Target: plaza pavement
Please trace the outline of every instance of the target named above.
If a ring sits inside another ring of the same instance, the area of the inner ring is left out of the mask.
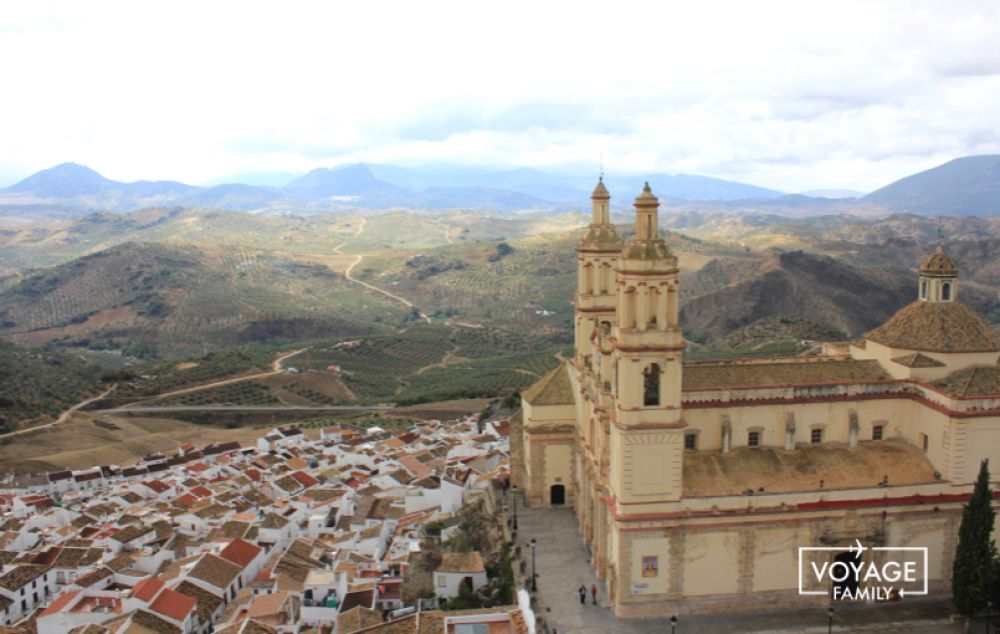
[[[530,509],[519,503],[517,511],[519,529],[515,540],[525,564],[525,579],[531,579],[531,553],[528,544],[533,537],[537,540],[536,552],[538,613],[543,617],[548,632],[592,634],[604,633],[623,634],[670,633],[670,625],[668,619],[618,620],[612,615],[603,583],[597,582],[588,559],[589,554],[582,541],[572,508]],[[956,633],[964,630],[963,626],[950,620],[950,601],[938,599],[877,605],[837,605],[832,632],[911,632],[915,634]],[[676,634],[707,633],[827,633],[828,619],[824,608],[811,606],[805,609],[695,615],[680,614]],[[598,584],[598,606],[591,605],[589,590],[592,583]],[[587,605],[580,605],[577,590],[582,584],[588,588]],[[985,623],[974,623],[972,632],[986,632]]]

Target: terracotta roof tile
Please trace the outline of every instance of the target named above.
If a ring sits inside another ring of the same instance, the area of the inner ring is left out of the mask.
[[[449,572],[464,573],[469,572],[474,573],[486,571],[480,554],[477,550],[472,552],[456,553],[442,553],[442,559],[440,564],[437,569],[438,572]]]
[[[178,621],[183,621],[191,612],[197,603],[195,598],[167,588],[164,588],[150,607],[152,611]]]
[[[922,351],[951,353],[962,352],[983,352],[1000,351],[1000,342],[992,329],[972,308],[958,301],[944,302],[930,302],[918,300],[899,310],[884,324],[866,334],[865,338],[892,348]]]
[[[188,576],[205,581],[221,589],[227,588],[236,578],[242,570],[242,567],[211,554],[205,554],[191,570]]]
[[[180,593],[196,599],[196,608],[200,622],[204,624],[209,622],[223,602],[222,598],[216,596],[193,583],[186,580],[177,585],[176,590]]]
[[[564,363],[522,392],[522,398],[532,405],[556,405],[571,404],[575,401],[565,363]]]
[[[746,362],[726,361],[685,364],[682,375],[683,390],[712,389],[731,387],[757,387],[773,385],[796,385],[891,380],[890,376],[883,370],[876,360],[809,360],[811,361],[765,362]]]
[[[917,352],[893,358],[892,361],[906,367],[916,368],[943,367],[947,365],[922,353]]]
[[[262,548],[241,539],[235,539],[220,552],[220,557],[243,568],[247,566],[262,552]]]
[[[975,396],[1000,395],[1000,366],[974,366],[957,371],[940,380],[934,382],[931,384],[954,396]]]
[[[164,586],[164,582],[154,576],[140,580],[133,588],[133,596],[147,603],[154,599],[157,594]]]

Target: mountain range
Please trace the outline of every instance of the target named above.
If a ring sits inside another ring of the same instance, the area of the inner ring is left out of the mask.
[[[152,206],[178,206],[261,212],[310,213],[341,210],[428,209],[487,209],[501,211],[538,210],[564,210],[577,207],[591,195],[594,177],[548,173],[533,169],[497,170],[449,166],[414,169],[378,164],[353,164],[315,169],[280,187],[230,183],[201,187],[173,181],[138,181],[126,183],[109,179],[88,167],[74,163],[64,163],[36,173],[0,192],[0,208],[26,215],[32,213],[62,216],[97,210],[121,212]],[[781,192],[742,183],[694,175],[648,174],[629,177],[608,176],[605,183],[615,192],[630,192],[616,201],[621,208],[626,206],[647,181],[659,195],[670,199],[724,201],[743,199],[771,199],[783,196]]]
[[[455,165],[439,165],[415,168],[384,164],[350,164],[313,170],[281,186],[234,183],[196,186],[174,181],[148,181],[123,182],[112,180],[83,165],[64,163],[36,173],[0,191],[0,214],[28,217],[66,217],[96,210],[122,212],[153,206],[171,206],[300,215],[349,210],[423,209],[428,210],[562,211],[584,207],[594,185],[593,175],[525,168],[505,170]],[[675,205],[693,202],[752,211],[768,207],[783,215],[818,215],[846,211],[869,215],[873,212],[906,212],[924,215],[962,215],[983,216],[1000,214],[1000,154],[962,157],[929,170],[908,176],[866,195],[850,190],[815,190],[793,195],[744,183],[696,175],[652,173],[629,176],[607,175],[604,179],[613,196],[613,208],[626,209],[646,181],[657,195]]]

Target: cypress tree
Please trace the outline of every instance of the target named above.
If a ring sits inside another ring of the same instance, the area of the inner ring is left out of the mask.
[[[992,538],[995,516],[991,503],[992,499],[989,482],[988,459],[981,462],[980,471],[969,503],[965,506],[959,532],[959,539],[954,559],[952,581],[953,601],[959,613],[967,617],[984,611],[991,594],[996,548]]]

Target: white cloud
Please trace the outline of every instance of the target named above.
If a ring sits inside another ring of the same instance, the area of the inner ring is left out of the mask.
[[[26,174],[65,160],[81,161],[116,179],[171,178],[198,182],[230,173],[301,170],[354,159],[422,163],[446,160],[514,165],[596,164],[602,155],[610,170],[699,172],[793,191],[822,187],[871,188],[962,154],[1000,152],[1000,14],[997,3],[697,3],[697,7],[670,3],[508,2],[399,2],[356,3],[298,2],[44,3],[7,6],[0,18],[0,56],[5,60],[0,118],[0,177]]]

